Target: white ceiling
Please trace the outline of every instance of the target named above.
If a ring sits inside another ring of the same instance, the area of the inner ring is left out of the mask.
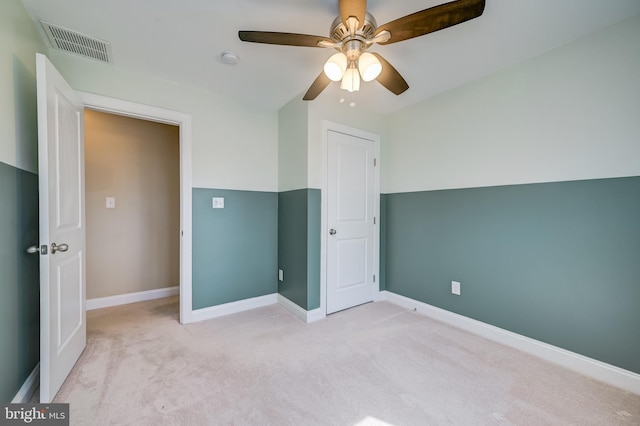
[[[41,20],[111,42],[115,64],[106,66],[123,67],[230,96],[261,107],[279,108],[295,97],[302,96],[321,70],[323,64],[333,51],[329,49],[280,46],[241,42],[237,35],[238,30],[277,31],[327,36],[332,21],[338,14],[337,0],[21,0],[35,21]],[[374,46],[371,50],[382,54],[404,77],[411,88],[400,96],[393,95],[376,82],[363,83],[360,91],[352,97],[358,104],[381,113],[389,113],[470,81],[640,13],[640,0],[487,0],[484,14],[479,18],[439,32],[387,46]],[[367,9],[380,25],[411,13],[446,2],[442,0],[369,0]],[[231,67],[220,60],[221,51],[235,51],[240,56],[240,63]],[[333,83],[319,96],[339,98],[343,92],[338,89],[338,83]]]

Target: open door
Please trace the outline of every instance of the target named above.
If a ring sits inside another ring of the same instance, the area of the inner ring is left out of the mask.
[[[85,275],[84,161],[84,139],[83,102],[44,55],[36,54],[37,81],[39,202],[41,328],[40,349],[40,403],[50,403],[55,396],[86,346]]]

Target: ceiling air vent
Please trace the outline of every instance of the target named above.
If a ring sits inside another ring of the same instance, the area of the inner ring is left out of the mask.
[[[90,37],[75,31],[53,25],[44,21],[40,21],[53,47],[64,51],[92,59],[107,63],[112,63],[111,44],[102,40]]]

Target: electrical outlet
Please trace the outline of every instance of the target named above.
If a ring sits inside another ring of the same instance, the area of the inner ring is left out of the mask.
[[[451,284],[451,290],[452,294],[457,295],[461,295],[461,283],[456,281],[452,281]]]
[[[106,208],[114,209],[116,205],[115,197],[106,197]]]
[[[284,282],[283,275],[283,271],[284,270],[280,269],[278,271],[278,280],[282,282],[283,280]]]

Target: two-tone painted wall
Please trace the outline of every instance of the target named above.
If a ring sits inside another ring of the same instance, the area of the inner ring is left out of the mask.
[[[386,290],[506,329],[640,374],[640,308],[640,112],[640,17],[636,17],[389,116],[389,133],[383,165]],[[451,280],[462,282],[462,295],[451,294]]]
[[[50,56],[53,63],[74,89],[191,114],[192,121],[192,254],[192,292],[194,310],[277,292],[277,244],[278,138],[277,111],[258,108],[218,94],[121,69],[52,51]],[[224,209],[213,209],[212,202],[213,196],[226,198]]]
[[[38,190],[37,167],[37,121],[35,67],[35,53],[46,49],[19,0],[0,1],[0,94],[0,187],[0,402],[10,402],[39,361],[39,257],[27,255],[25,251],[28,246],[38,244]]]
[[[322,96],[311,102],[301,101],[302,94],[280,109],[278,121],[279,127],[278,161],[279,183],[278,214],[278,268],[283,271],[283,280],[279,282],[278,292],[308,312],[321,307],[321,254],[322,192],[325,162],[323,150],[323,122],[328,121],[381,134],[384,128],[383,117],[364,108],[351,108],[348,104],[339,102],[338,98],[330,96]]]
[[[314,189],[308,188],[308,103],[296,98],[280,109],[278,116],[279,139],[278,150],[278,269],[282,271],[282,278],[278,282],[278,293],[307,311],[319,307],[319,276],[308,276],[315,265],[319,265],[319,244],[317,244],[318,256],[314,256],[315,243],[314,234],[310,235],[310,230],[315,225],[308,214],[319,213],[319,197]],[[319,239],[319,228],[315,237]],[[313,204],[317,198],[317,205]]]

